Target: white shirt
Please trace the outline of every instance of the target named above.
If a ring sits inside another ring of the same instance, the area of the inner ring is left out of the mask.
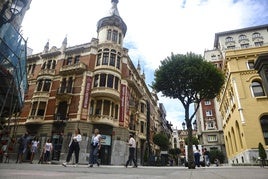
[[[75,142],[79,142],[82,141],[82,136],[79,134],[75,135],[77,136],[73,136],[69,144],[69,148],[71,146],[73,139]]]
[[[45,146],[45,151],[52,151],[52,143],[46,143]]]
[[[98,133],[95,137],[95,133],[92,137],[92,141],[93,145],[99,144],[100,142],[101,135],[99,134]]]
[[[136,148],[136,143],[134,138],[132,136],[129,140],[129,147],[134,148]]]
[[[32,141],[32,147],[38,147],[39,141]]]

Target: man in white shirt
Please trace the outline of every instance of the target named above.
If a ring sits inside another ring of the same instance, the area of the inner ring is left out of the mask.
[[[136,143],[135,139],[134,139],[132,134],[130,134],[129,137],[129,143],[128,141],[129,149],[129,157],[127,162],[126,163],[125,167],[127,168],[128,165],[132,160],[134,164],[134,167],[137,167],[137,163],[134,156],[136,147]]]

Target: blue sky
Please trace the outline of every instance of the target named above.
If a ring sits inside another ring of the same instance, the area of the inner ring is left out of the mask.
[[[268,0],[169,0],[165,1],[159,0],[119,0],[118,8],[120,15],[127,25],[128,28],[125,39],[124,46],[129,49],[129,55],[136,66],[139,60],[146,77],[146,83],[151,84],[154,77],[154,70],[160,65],[160,61],[171,55],[171,52],[184,54],[190,51],[199,54],[203,54],[205,49],[213,49],[214,33],[263,24],[268,24]],[[93,38],[97,37],[96,28],[97,21],[101,18],[107,15],[111,5],[111,0],[33,0],[30,7],[25,16],[22,26],[22,31],[23,35],[28,41],[28,46],[34,50],[33,53],[37,53],[42,51],[45,44],[49,39],[50,47],[55,46],[59,47],[66,35],[68,38],[68,46],[76,45],[89,42]],[[178,101],[162,97],[159,93],[159,102],[164,104],[167,112],[167,120],[171,121],[175,127],[181,128],[181,124],[184,119],[184,110],[182,106]]]

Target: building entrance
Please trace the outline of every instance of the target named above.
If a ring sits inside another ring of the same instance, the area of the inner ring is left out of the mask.
[[[57,134],[53,134],[52,139],[53,150],[52,153],[52,160],[60,161],[58,160],[60,160],[60,156],[62,147],[63,139],[61,135]]]

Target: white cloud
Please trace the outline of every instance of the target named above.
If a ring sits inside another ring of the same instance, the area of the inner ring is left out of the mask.
[[[147,83],[151,83],[154,69],[158,67],[161,61],[172,53],[184,53],[191,51],[196,53],[203,54],[204,49],[213,49],[214,33],[254,25],[259,25],[263,23],[268,23],[268,4],[266,0],[170,0],[166,1],[154,0],[119,0],[118,8],[120,15],[128,26],[125,42],[131,47],[136,47],[128,51],[135,65],[140,59],[147,77]],[[28,38],[28,46],[34,49],[34,53],[42,51],[44,46],[49,38],[50,46],[60,46],[66,34],[68,38],[68,46],[76,45],[88,42],[94,37],[97,37],[96,30],[97,21],[108,13],[111,5],[109,0],[78,0],[74,1],[68,0],[37,0],[32,2],[30,9],[26,14],[22,26],[24,37]],[[175,122],[175,118],[179,120],[184,113],[182,108],[177,102],[175,107],[173,100],[160,98],[167,110],[167,119]]]

